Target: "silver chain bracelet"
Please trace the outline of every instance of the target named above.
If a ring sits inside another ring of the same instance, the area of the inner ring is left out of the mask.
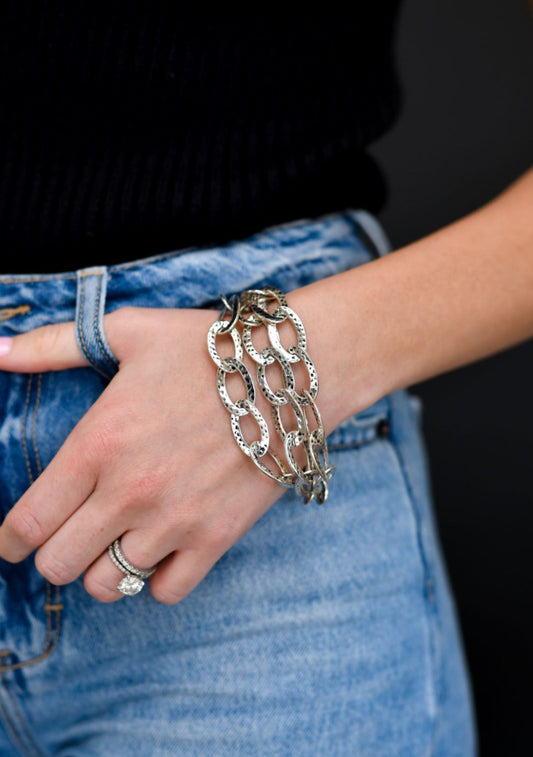
[[[210,327],[207,337],[208,351],[217,367],[217,387],[221,401],[230,414],[230,425],[237,444],[261,471],[285,487],[293,487],[306,505],[314,499],[322,505],[328,497],[328,484],[334,468],[329,465],[325,432],[321,417],[315,402],[318,391],[318,377],[316,369],[307,352],[307,339],[304,327],[299,317],[288,305],[284,294],[274,286],[246,291],[229,299],[221,295],[224,307],[220,316]],[[274,428],[283,442],[285,459],[281,460],[270,448],[270,433],[268,424],[255,403],[255,386],[251,373],[243,362],[244,350],[256,364],[257,382],[262,393],[270,404]],[[230,398],[226,386],[226,374],[239,372],[247,396],[234,402]],[[244,415],[251,415],[257,424],[261,438],[248,444],[239,424]],[[282,346],[277,326],[286,320],[290,321],[296,333],[297,343],[287,348]],[[295,379],[292,364],[302,362],[308,374],[309,387],[298,393],[295,387]],[[283,386],[275,391],[269,386],[266,376],[266,367],[277,362],[281,371]],[[233,341],[234,356],[222,358],[216,347],[217,336],[228,334]],[[259,352],[255,347],[252,338],[253,330],[261,326],[266,326],[270,345]],[[288,430],[282,421],[280,408],[285,405],[292,410],[297,427]],[[300,447],[304,451],[305,464],[298,463],[294,450]],[[274,467],[270,467],[264,462],[267,458]]]

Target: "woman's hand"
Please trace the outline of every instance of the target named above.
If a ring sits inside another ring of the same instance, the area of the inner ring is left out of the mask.
[[[56,584],[71,582],[86,569],[85,582],[88,591],[103,602],[121,598],[115,584],[121,577],[104,550],[123,533],[122,547],[127,560],[144,569],[162,561],[151,581],[152,594],[162,602],[178,602],[199,583],[214,563],[282,494],[284,490],[255,467],[235,444],[215,386],[215,367],[206,349],[206,332],[216,316],[213,311],[124,308],[105,317],[108,339],[120,362],[120,371],[65,442],[48,467],[13,508],[0,529],[0,556],[11,561],[21,560],[37,548],[36,565],[43,575]],[[320,377],[319,407],[327,434],[347,417],[367,407],[386,394],[488,356],[533,336],[533,172],[532,168],[493,201],[460,220],[389,255],[290,292],[287,304],[299,314],[309,335],[310,354]],[[73,323],[45,327],[14,338],[11,351],[0,358],[0,369],[16,371],[45,371],[87,365],[77,349]],[[241,427],[249,440],[257,438],[253,421],[246,415]],[[257,406],[267,418],[262,399],[258,392]]]
[[[215,563],[286,490],[259,471],[234,443],[227,412],[221,404],[216,387],[216,369],[206,349],[206,333],[218,314],[210,310],[123,308],[105,317],[106,336],[121,365],[118,373],[70,434],[50,464],[10,511],[0,529],[0,557],[16,563],[37,549],[35,560],[38,571],[53,584],[67,584],[85,572],[84,583],[88,592],[102,602],[112,602],[124,596],[115,588],[123,575],[106,554],[108,545],[122,535],[121,549],[128,560],[141,569],[160,563],[150,582],[151,592],[158,601],[171,604],[184,599],[201,581]],[[1,370],[28,372],[57,370],[87,365],[77,346],[73,322],[43,327],[13,338],[9,352],[0,359]],[[237,382],[232,395],[235,399],[243,393]],[[256,438],[251,424],[247,438]],[[227,388],[232,391],[230,375]]]

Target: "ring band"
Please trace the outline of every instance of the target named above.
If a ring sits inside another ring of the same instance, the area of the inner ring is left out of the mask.
[[[140,592],[144,586],[144,580],[151,576],[155,571],[157,566],[145,570],[138,568],[128,561],[123,554],[120,547],[120,539],[116,539],[108,548],[108,553],[114,565],[126,575],[119,583],[116,588],[123,594],[128,596],[132,596]]]

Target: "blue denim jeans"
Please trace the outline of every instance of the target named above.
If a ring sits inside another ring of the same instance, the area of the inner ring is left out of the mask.
[[[476,750],[470,689],[454,607],[435,529],[419,398],[406,389],[390,394],[342,423],[328,438],[331,460],[336,468],[325,507],[303,506],[290,489],[217,563],[200,585],[183,602],[171,607],[156,602],[148,590],[113,604],[101,604],[84,591],[81,578],[63,587],[51,586],[36,570],[31,556],[16,566],[0,560],[0,755],[42,756],[165,755],[412,757],[470,757]],[[390,245],[377,219],[365,211],[355,210],[271,228],[245,240],[209,249],[180,250],[146,260],[62,274],[0,277],[0,335],[10,335],[53,322],[76,320],[79,343],[88,367],[38,375],[0,373],[0,506],[4,515],[48,463],[65,438],[117,372],[117,362],[104,337],[103,314],[126,305],[160,307],[212,307],[226,294],[271,283],[286,291],[357,266],[390,252]]]

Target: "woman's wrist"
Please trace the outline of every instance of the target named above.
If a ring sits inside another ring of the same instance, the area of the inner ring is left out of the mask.
[[[386,393],[386,384],[382,381],[379,357],[379,345],[375,342],[369,345],[365,333],[365,294],[363,288],[357,295],[361,278],[360,274],[363,265],[352,271],[352,282],[354,286],[354,296],[349,299],[343,297],[339,287],[339,275],[324,279],[289,293],[287,297],[289,305],[299,314],[305,326],[308,338],[308,352],[317,369],[319,380],[318,404],[327,434],[349,416],[371,405]],[[302,374],[302,383],[306,380]]]
[[[386,256],[288,293],[288,303],[301,317],[308,333],[308,351],[317,367],[320,383],[318,403],[328,432],[350,415],[369,406],[386,394],[475,361],[533,337],[533,221],[530,210],[533,205],[533,170],[530,170],[497,198],[479,210],[432,234]]]

